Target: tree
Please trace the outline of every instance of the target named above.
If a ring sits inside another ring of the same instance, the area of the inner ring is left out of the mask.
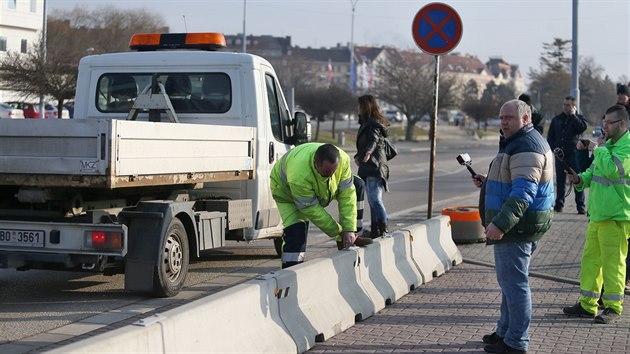
[[[336,113],[349,113],[356,109],[356,98],[346,89],[340,87],[332,86],[328,88],[313,88],[301,90],[296,93],[296,100],[304,110],[306,112],[317,119],[316,130],[314,140],[318,140],[319,136],[319,124],[323,117],[330,114],[333,119],[333,139],[335,136],[335,131]]]
[[[516,90],[513,83],[507,84],[501,84],[497,85],[494,81],[489,81],[482,95],[478,100],[476,95],[472,95],[466,96],[462,109],[474,119],[480,128],[481,122],[486,120],[490,117],[496,117],[502,104],[516,97]]]
[[[591,122],[598,123],[607,108],[616,102],[616,90],[615,83],[611,81],[609,77],[605,76],[603,67],[596,63],[592,57],[581,58],[580,65],[580,80],[579,84],[580,90],[580,112]]]
[[[377,79],[374,92],[379,99],[396,107],[409,118],[405,136],[406,141],[413,140],[413,134],[415,123],[419,121],[423,115],[432,111],[433,107],[434,76],[433,67],[423,60],[422,55],[416,52],[403,52],[392,49],[387,49],[387,59],[376,66],[375,71]],[[440,108],[456,107],[461,99],[458,94],[460,85],[454,76],[446,74],[440,76],[438,104]]]
[[[553,72],[567,72],[571,63],[571,57],[566,55],[570,48],[568,47],[572,42],[571,40],[567,40],[555,37],[553,43],[543,43],[543,49],[545,50],[539,59],[546,71]]]

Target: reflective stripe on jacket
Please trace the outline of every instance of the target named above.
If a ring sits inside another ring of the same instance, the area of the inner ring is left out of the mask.
[[[588,200],[588,210],[591,221],[621,220],[630,220],[630,133],[626,132],[615,144],[610,138],[604,146],[597,147],[593,152],[594,160],[590,167],[584,172],[579,174],[582,180],[582,185],[574,187],[579,191],[590,188]]]
[[[329,178],[323,178],[314,167],[314,156],[317,149],[324,144],[318,143],[306,143],[292,149],[276,162],[270,175],[272,195],[277,204],[287,203],[294,205],[304,219],[309,220],[330,237],[336,237],[343,231],[356,231],[357,203],[350,162],[350,157],[339,148],[339,162],[336,172]],[[333,199],[337,200],[339,211],[339,223],[324,209]],[[279,205],[279,208],[285,227],[291,226],[286,224],[289,219],[291,224],[300,220],[295,215],[287,215],[291,212]]]

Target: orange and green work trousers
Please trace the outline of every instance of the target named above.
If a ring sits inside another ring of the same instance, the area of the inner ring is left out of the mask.
[[[581,262],[580,288],[581,292],[579,299],[582,308],[592,313],[597,313],[598,307],[598,300],[601,296],[605,307],[613,310],[621,315],[624,293],[626,270],[625,260],[628,253],[628,238],[630,234],[630,221],[617,221],[611,220],[597,222],[591,221],[588,225],[586,233],[586,239]],[[601,293],[602,284],[604,288],[603,297]]]

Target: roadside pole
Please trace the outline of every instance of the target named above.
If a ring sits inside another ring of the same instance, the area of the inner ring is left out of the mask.
[[[412,25],[412,36],[418,47],[424,52],[428,54],[434,55],[435,59],[433,101],[433,111],[430,129],[431,150],[430,165],[429,186],[427,208],[427,219],[432,218],[434,184],[437,128],[437,122],[438,118],[440,55],[446,54],[455,48],[461,39],[462,33],[462,24],[461,19],[456,11],[451,7],[442,3],[431,3],[421,8],[415,16]]]

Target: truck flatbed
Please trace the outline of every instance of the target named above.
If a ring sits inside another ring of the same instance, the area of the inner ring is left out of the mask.
[[[34,120],[0,120],[0,185],[10,185],[44,187],[78,187],[114,189],[118,188],[200,183],[233,180],[245,180],[254,178],[255,128],[249,127],[117,120],[112,119]]]

